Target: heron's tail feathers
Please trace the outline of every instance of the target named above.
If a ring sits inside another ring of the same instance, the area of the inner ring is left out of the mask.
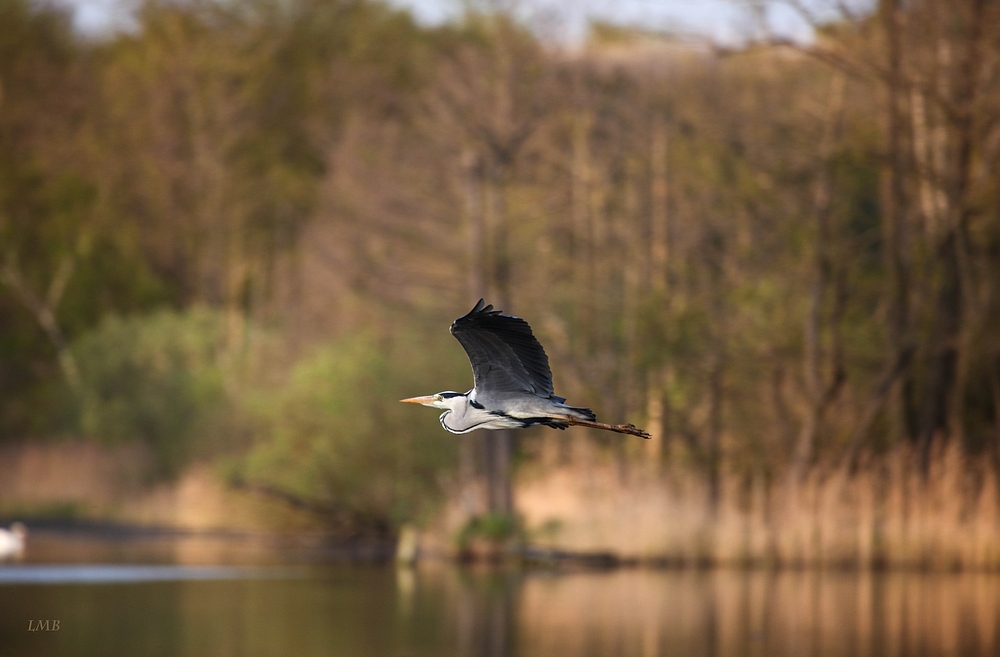
[[[568,406],[564,404],[560,404],[563,410],[567,411],[569,415],[582,419],[592,421],[596,421],[596,415],[590,408]]]

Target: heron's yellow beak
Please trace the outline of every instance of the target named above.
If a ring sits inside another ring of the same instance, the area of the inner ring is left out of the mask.
[[[409,403],[425,405],[432,405],[435,401],[435,396],[420,396],[422,397],[417,397],[400,400],[403,403]]]

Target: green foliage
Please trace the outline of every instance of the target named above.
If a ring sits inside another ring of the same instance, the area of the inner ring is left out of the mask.
[[[79,428],[82,433],[106,444],[140,441],[152,450],[160,474],[173,475],[195,454],[218,444],[212,438],[212,429],[218,429],[227,407],[222,368],[223,325],[219,315],[206,309],[195,309],[182,314],[164,311],[150,315],[125,318],[109,316],[94,330],[82,336],[72,345],[81,369],[83,387],[79,401]]]
[[[66,13],[32,0],[0,0],[0,438],[53,435],[70,427],[105,442],[143,441],[168,475],[196,456],[227,451],[234,477],[324,505],[395,520],[417,519],[439,491],[462,439],[445,434],[428,411],[399,405],[396,399],[464,385],[469,366],[442,326],[472,303],[469,287],[485,288],[528,319],[549,351],[559,392],[614,419],[658,423],[663,435],[706,463],[775,470],[791,460],[796,440],[815,443],[817,457],[835,457],[865,421],[867,448],[961,429],[969,447],[994,446],[1000,426],[999,222],[996,172],[987,165],[998,89],[995,76],[965,75],[962,30],[903,40],[913,85],[839,74],[787,50],[760,46],[718,57],[642,30],[594,24],[584,57],[558,56],[512,16],[474,2],[456,24],[428,30],[388,4],[369,0],[255,0],[251,2],[144,2],[134,31],[92,43],[74,36]],[[876,62],[886,57],[877,20],[870,35],[829,27],[830,46]],[[258,369],[247,336],[266,324],[282,346]],[[915,353],[893,386],[878,388],[896,354]],[[931,88],[954,96],[942,105],[917,93]],[[902,108],[894,140],[886,107]],[[996,55],[997,43],[984,42],[984,63]],[[939,45],[957,56],[939,63]],[[963,120],[967,98],[981,99]]]
[[[83,517],[85,511],[77,501],[59,501],[30,504],[26,503],[16,504],[12,506],[0,505],[0,512],[6,518],[28,518],[32,520],[67,521],[77,520]]]
[[[482,516],[473,517],[464,525],[455,538],[456,544],[459,549],[465,549],[469,547],[471,542],[477,538],[481,538],[496,544],[502,543],[508,540],[523,536],[523,526],[519,517],[515,514],[489,513]],[[546,529],[548,533],[553,533],[558,530],[558,524],[546,523]]]
[[[327,344],[296,363],[287,383],[278,390],[260,391],[250,405],[256,418],[256,443],[246,458],[243,479],[253,483],[262,483],[359,515],[382,517],[398,522],[417,519],[430,509],[440,491],[441,477],[450,470],[455,458],[456,440],[444,432],[430,412],[422,415],[397,400],[414,394],[417,373],[428,370],[427,354],[409,340],[379,341],[367,335],[354,335]]]

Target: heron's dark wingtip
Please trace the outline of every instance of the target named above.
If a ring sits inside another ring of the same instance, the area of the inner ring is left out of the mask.
[[[466,320],[473,320],[479,317],[486,316],[495,316],[502,315],[502,310],[495,310],[492,304],[486,304],[484,298],[480,298],[478,302],[475,304],[474,308],[464,315],[454,320],[450,328],[453,334],[457,325]]]
[[[486,304],[485,299],[482,298],[475,304],[474,308],[465,315],[459,319],[471,318],[471,317],[483,314],[497,313],[500,311],[494,311],[492,304]]]

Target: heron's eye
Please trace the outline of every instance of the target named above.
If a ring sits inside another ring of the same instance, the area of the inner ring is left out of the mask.
[[[443,401],[443,397],[439,394],[435,394],[437,395],[434,395],[434,399],[439,402]]]

